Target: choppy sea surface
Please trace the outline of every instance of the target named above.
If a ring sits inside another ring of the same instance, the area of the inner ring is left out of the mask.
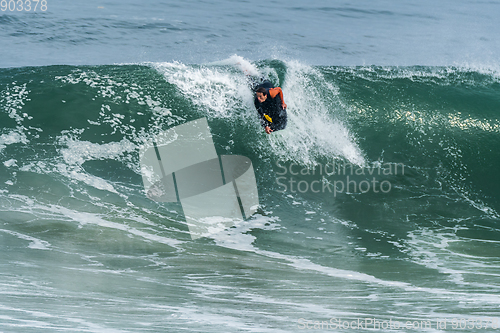
[[[46,2],[46,11],[16,11],[9,0],[0,18],[0,332],[251,332],[352,331],[414,332],[493,332],[500,328],[500,136],[499,1],[460,1],[255,2],[153,1],[146,3],[127,1]],[[207,119],[218,155],[244,155],[253,162],[260,203],[257,213],[231,227],[193,241],[180,203],[159,203],[148,199],[144,190],[139,155],[144,144],[163,131],[199,118]],[[245,75],[238,69],[244,63],[282,87],[289,114],[287,129],[267,136],[259,125]]]

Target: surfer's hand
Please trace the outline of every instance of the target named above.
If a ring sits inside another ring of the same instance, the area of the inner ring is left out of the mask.
[[[284,103],[282,103],[282,108],[285,109],[287,108],[287,105]]]
[[[274,131],[268,126],[265,127],[265,131],[268,135],[269,134]]]

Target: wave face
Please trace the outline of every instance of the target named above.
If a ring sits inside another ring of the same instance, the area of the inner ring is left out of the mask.
[[[475,320],[499,317],[500,271],[499,267],[500,153],[500,76],[494,71],[453,67],[313,67],[294,61],[265,60],[250,65],[283,89],[289,117],[287,130],[267,136],[260,127],[246,79],[234,65],[246,60],[236,56],[213,64],[154,63],[107,66],[59,66],[0,69],[0,229],[1,271],[0,330],[69,329],[86,332],[188,330],[195,332],[282,332],[298,331],[316,322],[373,318],[382,322],[430,321],[435,329],[439,320],[470,318],[468,308],[481,309],[472,316]],[[179,203],[154,203],[144,194],[139,161],[139,148],[163,130],[206,116],[218,154],[247,156],[254,166],[260,201],[258,213],[242,223],[208,237],[192,241]]]

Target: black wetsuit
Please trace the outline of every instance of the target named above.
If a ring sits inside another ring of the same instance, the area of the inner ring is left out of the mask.
[[[259,115],[260,120],[263,127],[269,126],[273,131],[281,130],[285,128],[287,124],[287,116],[286,109],[282,109],[282,100],[280,94],[276,94],[274,98],[270,96],[269,90],[274,88],[272,84],[266,80],[258,85],[254,87],[254,92],[258,89],[262,87],[266,89],[267,99],[262,103],[260,103],[255,95],[254,102],[255,107]],[[269,116],[272,121],[266,119],[265,115]]]

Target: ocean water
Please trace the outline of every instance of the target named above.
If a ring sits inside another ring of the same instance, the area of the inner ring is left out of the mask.
[[[88,1],[81,3],[48,0],[46,12],[0,11],[0,332],[290,332],[313,331],[356,332],[494,332],[500,329],[500,117],[499,25],[500,1],[446,1],[268,2],[192,1],[176,2]],[[244,155],[252,161],[261,204],[253,216],[203,238],[191,240],[181,204],[150,201],[144,192],[139,153],[144,144],[163,131],[199,118],[207,119],[218,155]],[[289,117],[287,130],[265,136],[258,122],[242,65],[262,74],[283,89]]]

